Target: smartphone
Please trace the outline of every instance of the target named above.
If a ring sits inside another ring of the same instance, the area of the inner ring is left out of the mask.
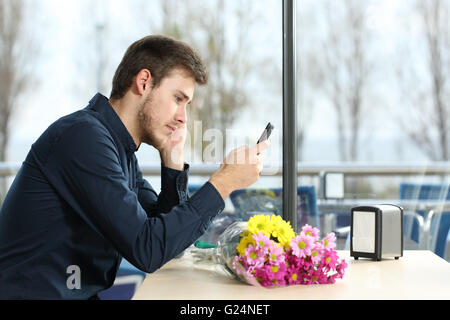
[[[274,126],[269,122],[263,132],[257,143],[258,144],[263,141],[268,139],[270,137],[271,133],[274,128]]]

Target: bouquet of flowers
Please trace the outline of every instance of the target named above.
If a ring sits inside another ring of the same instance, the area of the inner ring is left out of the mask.
[[[264,287],[276,287],[297,284],[324,284],[335,283],[337,278],[343,278],[344,272],[347,265],[344,259],[340,259],[334,249],[336,245],[336,238],[333,232],[320,239],[318,229],[309,225],[303,226],[300,234],[296,236],[290,224],[277,215],[254,215],[246,222],[236,222],[226,229],[219,238],[213,259],[217,263],[222,264],[229,273],[241,280],[254,285],[260,285]]]

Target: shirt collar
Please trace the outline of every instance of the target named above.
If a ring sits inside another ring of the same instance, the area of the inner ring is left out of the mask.
[[[116,133],[128,154],[132,153],[138,150],[136,146],[132,137],[123,123],[111,105],[106,97],[100,93],[97,93],[89,102],[89,104],[86,108],[94,111],[100,114],[101,116],[112,129]]]

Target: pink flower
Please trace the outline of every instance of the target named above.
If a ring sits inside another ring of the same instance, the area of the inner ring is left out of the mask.
[[[256,272],[258,269],[263,267],[263,265],[262,264],[258,264],[256,265],[249,265],[247,268],[247,273],[253,276],[255,276]]]
[[[269,264],[274,265],[278,265],[285,262],[285,256],[283,247],[279,246],[273,241],[270,242],[272,242],[269,248],[268,253],[268,260]]]
[[[322,258],[323,246],[321,242],[316,242],[311,250],[311,262],[314,264],[318,264],[321,260]]]
[[[306,257],[311,255],[311,251],[315,242],[311,236],[304,235],[300,235],[295,237],[291,239],[290,244],[291,249],[292,247],[292,254],[296,256],[302,258]]]
[[[286,284],[287,267],[285,263],[280,263],[280,265],[265,265],[255,269],[254,276],[261,285],[265,287],[269,287],[282,285]]]
[[[320,232],[319,229],[318,229],[307,224],[303,226],[300,235],[304,235],[309,236],[307,235],[311,236],[316,242],[319,238],[319,236]]]
[[[255,240],[255,245],[257,249],[260,249],[264,251],[264,253],[267,253],[269,248],[271,244],[271,241],[269,237],[260,232],[259,234],[253,234],[252,236]]]
[[[233,269],[235,270],[238,276],[241,275],[242,275],[246,272],[249,272],[249,266],[247,262],[245,257],[237,256],[235,256],[232,262]]]
[[[241,257],[240,256],[236,256],[233,258],[232,265],[234,270],[235,270],[238,275],[240,275],[244,269],[243,265],[241,261]]]
[[[289,249],[286,253],[286,263],[290,266],[292,266],[298,269],[302,268],[305,262],[304,259],[301,258],[293,254],[293,250],[291,249]]]
[[[264,267],[268,277],[272,282],[273,285],[282,285],[286,283],[285,277],[287,270],[285,263],[281,263],[278,265],[267,265]]]
[[[301,284],[306,285],[312,284],[312,280],[311,277],[312,271],[310,272],[303,272],[302,275],[301,280]]]
[[[328,277],[328,279],[327,283],[330,284],[334,284],[336,281],[336,277],[339,275],[336,273]]]
[[[328,278],[324,272],[320,269],[315,270],[317,271],[312,272],[310,279],[310,284],[324,284],[328,283]]]
[[[259,283],[263,286],[266,287],[272,286],[273,284],[272,279],[269,278],[269,276],[266,271],[265,266],[264,266],[260,268],[256,268],[255,271],[254,276],[258,282]]]
[[[330,249],[334,249],[336,246],[336,237],[334,232],[327,234],[327,236],[323,238],[322,243],[325,248]]]
[[[303,259],[303,263],[302,268],[304,271],[304,272],[308,272],[309,270],[313,270],[314,268],[314,264],[311,260],[310,256],[306,257],[308,258]]]
[[[250,245],[245,249],[245,253],[244,258],[246,258],[246,262],[250,265],[260,265],[264,264],[265,258],[265,256],[263,252],[252,245]]]
[[[296,265],[291,264],[287,269],[286,275],[286,279],[289,284],[300,284],[302,279],[302,274],[300,269],[295,266]]]
[[[342,259],[338,265],[337,265],[336,269],[337,273],[341,279],[343,278],[345,271],[344,273],[345,267],[346,269],[348,265],[347,264],[345,260],[346,259]]]
[[[335,270],[338,258],[336,251],[327,249],[324,249],[322,256],[322,263],[324,266],[325,271],[328,272],[331,270]]]

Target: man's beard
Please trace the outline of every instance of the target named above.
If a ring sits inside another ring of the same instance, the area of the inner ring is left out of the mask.
[[[153,121],[151,116],[148,116],[149,112],[143,112],[147,109],[152,110],[153,97],[153,93],[150,93],[148,97],[144,101],[138,108],[138,116],[140,128],[141,136],[141,141],[147,144],[152,145],[157,148],[160,143],[155,135],[152,130]]]

